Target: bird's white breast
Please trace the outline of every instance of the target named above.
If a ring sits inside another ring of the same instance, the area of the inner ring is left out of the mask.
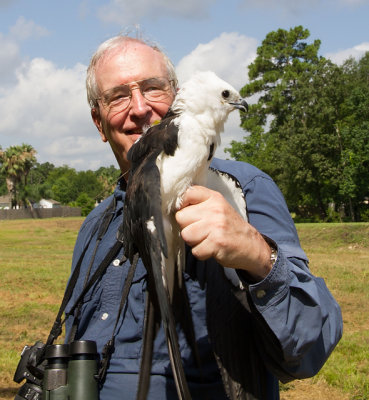
[[[187,117],[179,117],[178,146],[173,156],[169,156],[163,153],[157,158],[156,164],[160,172],[161,178],[161,186],[162,204],[163,212],[169,213],[174,210],[179,208],[182,196],[186,189],[193,184],[206,185],[206,180],[207,172],[210,162],[209,158],[210,146],[214,143],[216,148],[219,134],[215,131],[213,127],[206,126],[200,121]]]

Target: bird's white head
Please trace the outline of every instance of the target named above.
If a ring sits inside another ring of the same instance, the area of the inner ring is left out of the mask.
[[[236,109],[239,109],[246,112],[248,108],[246,101],[242,99],[238,91],[229,84],[220,78],[212,71],[202,71],[196,73],[181,86],[172,106],[173,111],[180,114],[184,112],[193,114],[197,116],[201,115],[211,117],[216,124],[224,124],[230,112]]]

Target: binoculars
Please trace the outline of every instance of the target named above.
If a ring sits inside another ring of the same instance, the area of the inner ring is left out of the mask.
[[[33,400],[98,400],[98,380],[96,379],[98,367],[98,355],[95,341],[75,341],[69,344],[59,344],[46,346],[42,363],[37,369],[42,371],[42,380],[40,375],[36,381],[30,372],[34,372],[34,364],[32,367],[32,354],[40,350],[40,346],[35,345],[26,349],[26,354],[22,353],[22,371],[17,369],[18,375],[18,381],[26,378],[26,382],[19,390],[14,400],[32,399]],[[23,360],[25,356],[27,360]]]

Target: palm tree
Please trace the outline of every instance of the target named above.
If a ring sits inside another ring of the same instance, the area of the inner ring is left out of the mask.
[[[25,189],[27,184],[27,178],[31,169],[36,162],[36,156],[35,158],[36,151],[30,144],[23,144],[21,145],[11,146],[3,151],[0,147],[0,173],[5,175],[6,182],[8,191],[12,199],[12,208],[16,208],[19,203],[18,193],[23,192],[22,201],[25,206],[28,202]]]

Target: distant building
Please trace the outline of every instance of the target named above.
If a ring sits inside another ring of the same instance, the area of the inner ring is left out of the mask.
[[[48,208],[46,209],[55,208],[59,208],[61,207],[61,203],[51,199],[41,199],[39,202],[34,204],[33,207],[36,208]]]
[[[11,209],[11,197],[8,193],[7,195],[1,196],[0,197],[0,209]]]

